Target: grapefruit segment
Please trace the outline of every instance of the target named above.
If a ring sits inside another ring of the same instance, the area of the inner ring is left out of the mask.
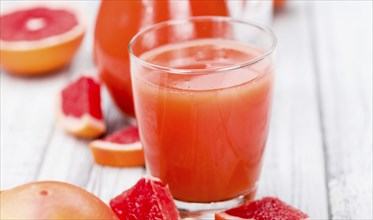
[[[90,143],[90,148],[95,160],[97,164],[109,166],[125,167],[138,166],[143,166],[145,163],[143,149],[142,145],[139,138],[138,128],[135,126],[130,126],[116,132],[101,140],[96,140]]]
[[[215,220],[228,220],[232,219],[243,220],[247,219],[254,220],[272,220],[276,219],[287,220],[303,220],[308,218],[308,216],[299,210],[295,208],[288,205],[280,200],[276,198],[270,197],[263,198],[263,199],[251,202],[247,204],[234,208],[215,214]]]
[[[21,75],[39,75],[51,72],[68,64],[72,59],[80,45],[84,37],[85,27],[77,11],[59,4],[44,4],[41,6],[30,6],[6,12],[0,16],[0,67],[9,72]]]
[[[141,179],[131,188],[116,197],[110,201],[110,205],[115,214],[119,217],[120,220],[128,220],[132,219],[143,220],[153,219],[166,220],[175,220],[180,219],[180,217],[177,209],[167,185],[163,184],[159,179],[153,178],[145,178],[147,177]]]
[[[94,78],[86,76],[81,77],[64,88],[59,95],[58,102],[58,121],[67,132],[79,137],[88,138],[93,138],[102,135],[106,131],[106,127],[103,118],[101,107],[101,102],[100,85]]]

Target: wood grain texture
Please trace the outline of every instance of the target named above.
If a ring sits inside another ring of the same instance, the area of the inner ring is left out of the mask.
[[[17,77],[1,73],[1,164],[1,189],[7,188],[30,181],[34,180],[36,176],[46,149],[55,126],[54,121],[54,115],[53,102],[58,90],[57,88],[66,81],[67,68],[53,75],[29,79],[27,78]]]
[[[66,181],[82,187],[87,184],[93,161],[87,146],[87,141],[75,139],[65,133],[60,127],[56,125],[55,116],[56,97],[61,88],[69,81],[88,70],[93,68],[92,56],[93,34],[94,19],[86,19],[87,33],[81,47],[72,63],[67,67],[51,75],[33,78],[17,77],[1,72],[1,185],[1,189],[9,188],[24,183],[37,180],[55,180]],[[83,16],[87,18],[95,17],[100,2],[77,2],[65,1],[64,3],[74,6],[84,12]],[[1,9],[3,10],[25,4],[21,1],[1,1]],[[28,5],[38,1],[28,1]]]
[[[266,152],[261,181],[259,185],[259,197],[271,195],[276,196],[302,210],[315,219],[328,219],[325,174],[322,140],[322,135],[320,129],[320,117],[318,112],[317,91],[310,39],[310,28],[307,22],[307,5],[299,2],[289,2],[287,9],[276,16],[273,24],[273,28],[278,37],[277,64],[273,111],[269,139]]]
[[[66,181],[81,187],[85,188],[89,180],[91,171],[93,168],[93,159],[88,147],[89,140],[75,138],[65,132],[60,126],[56,125],[55,131],[51,134],[50,140],[40,167],[36,180],[51,180]],[[89,2],[83,1],[69,2],[67,1],[66,3],[72,4],[83,12],[86,22],[86,35],[81,47],[69,69],[68,81],[63,82],[65,84],[83,74],[96,74],[94,71],[94,66],[92,58],[93,33],[94,27],[94,19],[87,19],[95,17],[98,9],[99,2]],[[56,123],[54,119],[53,121],[54,125]],[[58,91],[62,88],[59,86]]]
[[[373,173],[372,162],[372,43],[372,1],[326,2],[310,5],[310,19],[312,26],[314,43],[313,44],[317,68],[317,76],[319,85],[320,111],[323,121],[324,142],[327,161],[328,180],[331,214],[332,219],[373,219],[372,206],[372,197],[373,193],[372,178]]]
[[[126,190],[135,184],[145,173],[145,167],[123,168],[117,168],[105,167],[98,165],[94,165],[88,182],[86,188],[93,193],[98,196],[104,201],[108,203],[112,198]],[[130,119],[123,117],[123,116],[116,107],[114,107],[108,94],[105,89],[103,96],[105,117],[108,127],[108,133],[111,133],[117,130],[119,130],[126,126],[130,123]]]
[[[0,80],[1,88],[0,86],[1,110],[0,116],[1,126],[1,147],[1,189],[6,189],[21,184],[35,180],[37,176],[50,141],[55,129],[55,125],[54,120],[55,116],[54,112],[55,98],[60,87],[65,84],[69,76],[70,71],[70,67],[67,67],[51,75],[31,78],[14,76],[1,71]],[[22,5],[26,2],[12,1],[1,1],[1,13],[13,7]]]

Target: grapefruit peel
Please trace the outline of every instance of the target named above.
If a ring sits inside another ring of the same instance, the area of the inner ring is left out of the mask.
[[[116,132],[104,139],[100,140],[96,140],[90,143],[89,145],[95,161],[98,164],[106,166],[124,167],[143,166],[145,165],[145,162],[143,148],[139,138],[133,142],[129,143],[118,143],[107,140],[111,136],[119,134],[125,132],[130,129],[135,129],[131,126]],[[132,135],[130,134],[123,134],[126,135]]]
[[[0,215],[0,219],[96,219],[119,220],[108,206],[97,197],[91,193],[81,188],[64,182],[48,181],[42,181],[40,182],[33,182],[18,186],[4,191],[0,194],[1,198],[0,203],[1,210]]]

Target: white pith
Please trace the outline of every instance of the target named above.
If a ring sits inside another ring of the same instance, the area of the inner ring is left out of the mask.
[[[81,130],[85,128],[88,125],[90,125],[98,129],[99,130],[105,130],[105,124],[103,123],[104,122],[93,117],[88,114],[84,114],[81,118],[77,118],[69,116],[64,116],[66,115],[61,114],[60,119],[60,121],[63,127],[67,130],[72,132],[76,132]]]
[[[68,131],[74,133],[82,130],[89,125],[98,129],[99,130],[105,131],[106,130],[106,126],[103,120],[100,120],[93,117],[87,113],[83,114],[84,115],[78,118],[70,116],[65,115],[62,110],[62,101],[61,94],[58,94],[57,99],[57,118],[62,127],[63,127]]]
[[[230,215],[224,212],[222,212],[218,214],[221,215],[219,216],[226,218],[224,219],[235,220],[256,220],[253,218],[248,219],[235,216]]]
[[[146,182],[150,181],[154,181],[163,182],[157,177],[153,176],[149,174],[147,174],[142,177],[144,178]],[[168,185],[165,186],[168,188]]]
[[[141,141],[140,143],[139,141],[132,143],[124,144],[116,143],[100,140],[95,140],[97,141],[93,141],[91,144],[92,147],[101,149],[117,151],[137,151],[142,149]]]
[[[18,10],[24,10],[31,9],[37,7],[45,7],[51,9],[59,9],[66,10],[74,14],[77,19],[78,23],[75,27],[67,32],[62,34],[45,38],[39,40],[25,41],[5,41],[0,39],[1,50],[12,50],[25,51],[35,49],[40,49],[64,43],[76,38],[79,36],[84,34],[86,28],[86,24],[85,19],[83,19],[82,13],[77,9],[65,4],[58,2],[43,2],[43,4],[37,3],[30,4],[26,4],[20,7],[13,8],[1,13],[1,15],[6,15]]]

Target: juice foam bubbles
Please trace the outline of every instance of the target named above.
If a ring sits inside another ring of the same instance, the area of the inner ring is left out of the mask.
[[[232,65],[238,65],[263,55],[262,51],[252,46],[225,40],[197,40],[157,48],[144,54],[140,58],[155,65],[164,66],[175,69],[175,73],[132,65],[134,92],[136,111],[141,137],[144,147],[147,166],[152,175],[158,177],[168,184],[173,195],[176,199],[192,202],[207,202],[227,200],[240,195],[248,194],[254,191],[259,177],[264,148],[268,131],[269,117],[273,83],[273,68],[272,61],[268,57],[248,66],[233,69]]]

